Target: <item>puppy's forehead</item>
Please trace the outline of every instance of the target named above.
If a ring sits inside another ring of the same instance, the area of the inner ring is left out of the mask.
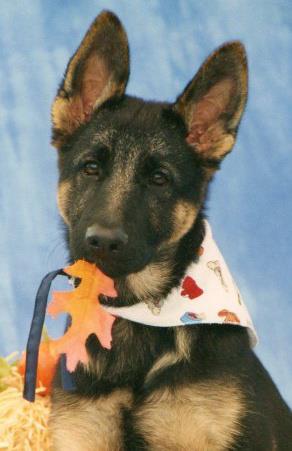
[[[135,124],[130,124],[122,127],[113,125],[111,127],[97,128],[94,132],[88,139],[87,148],[90,149],[97,149],[100,147],[107,147],[110,152],[128,154],[136,150],[136,152],[143,152],[145,154],[159,154],[163,155],[166,154],[169,148],[168,137],[159,129],[146,130],[139,126],[135,127]]]
[[[117,155],[121,153],[124,157],[130,157],[133,153],[145,156],[154,154],[162,157],[172,153],[181,143],[181,130],[178,124],[172,120],[171,123],[165,115],[168,105],[151,102],[145,102],[140,99],[134,99],[128,98],[116,106],[109,105],[97,112],[81,135],[78,144],[73,147],[78,147],[77,151],[83,154],[104,146],[112,155]]]
[[[107,146],[108,146],[112,143],[115,136],[115,131],[113,128],[107,127],[101,127],[101,128],[94,129],[89,138],[89,145],[94,146],[102,145]]]

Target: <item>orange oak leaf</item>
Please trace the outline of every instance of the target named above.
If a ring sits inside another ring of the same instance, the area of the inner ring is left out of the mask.
[[[87,339],[90,334],[95,334],[104,348],[110,349],[112,337],[111,334],[112,327],[115,317],[102,308],[98,300],[98,295],[103,294],[114,298],[117,294],[114,288],[113,280],[102,273],[95,265],[82,260],[79,260],[72,265],[64,268],[65,272],[73,277],[79,277],[81,281],[77,288],[70,292],[53,292],[52,300],[48,307],[48,312],[52,317],[56,317],[59,313],[69,313],[71,317],[71,325],[63,336],[58,339],[51,341],[51,349],[57,354],[66,353],[67,369],[72,372],[79,361],[84,364],[88,364],[88,357],[85,345]]]

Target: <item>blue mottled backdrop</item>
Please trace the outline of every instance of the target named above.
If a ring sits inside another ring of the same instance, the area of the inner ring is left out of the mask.
[[[291,134],[292,4],[289,0],[136,0],[80,1],[1,0],[0,5],[0,193],[0,353],[5,354],[24,347],[32,313],[34,298],[39,281],[45,273],[64,264],[66,257],[55,201],[57,176],[55,150],[50,147],[50,106],[66,64],[95,15],[103,8],[110,8],[119,15],[128,31],[131,48],[132,70],[128,92],[146,98],[174,100],[208,54],[225,40],[238,39],[243,41],[248,51],[250,74],[250,93],[247,109],[233,153],[227,158],[213,185],[213,190],[209,205],[209,215],[216,238],[233,272],[252,314],[261,341],[257,351],[287,400],[292,406],[291,355],[292,271],[292,138]]]

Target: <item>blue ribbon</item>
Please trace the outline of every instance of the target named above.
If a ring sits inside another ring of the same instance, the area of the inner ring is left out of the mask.
[[[68,276],[62,269],[58,269],[47,274],[42,281],[37,292],[33,316],[26,348],[26,367],[24,379],[24,385],[23,398],[33,403],[35,399],[36,384],[39,349],[46,312],[49,292],[53,280],[59,275]],[[75,384],[71,374],[67,369],[65,355],[61,356],[61,377],[63,388],[66,390],[75,390]],[[70,324],[69,319],[67,322],[66,331]]]

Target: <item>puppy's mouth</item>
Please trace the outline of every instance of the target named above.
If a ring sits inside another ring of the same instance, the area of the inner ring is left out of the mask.
[[[156,257],[156,251],[154,246],[147,246],[143,243],[132,247],[126,252],[113,252],[105,254],[95,252],[89,248],[84,248],[83,243],[80,243],[80,240],[74,240],[73,236],[70,243],[71,256],[71,261],[75,261],[81,259],[93,264],[107,276],[113,279],[118,296],[114,298],[101,297],[101,303],[110,306],[127,306],[135,304],[140,301],[133,289],[129,277],[142,272]]]
[[[112,242],[107,236],[99,238],[99,235],[87,235],[84,231],[84,227],[81,229],[76,227],[71,230],[68,236],[69,240],[70,258],[74,261],[82,259],[94,264],[106,275],[114,280],[127,277],[128,275],[142,271],[155,257],[157,246],[153,243],[146,239],[142,239],[136,240],[132,238],[125,243],[117,240]],[[104,234],[111,231],[101,229]],[[92,231],[90,226],[87,230]]]
[[[151,259],[151,255],[149,254],[144,257],[134,261],[130,259],[125,260],[115,259],[108,260],[104,258],[94,258],[86,256],[82,258],[92,263],[93,263],[107,276],[115,280],[124,279],[130,274],[136,273],[142,270],[150,263]]]
[[[105,254],[95,252],[78,246],[78,241],[75,247],[72,242],[71,251],[71,259],[75,261],[79,259],[82,259],[94,264],[107,276],[115,280],[126,277],[130,274],[136,273],[141,271],[153,260],[155,252],[153,248],[147,248],[146,246],[132,249],[131,251],[126,253],[116,252],[111,252],[110,255],[105,253]]]
[[[126,276],[122,277],[113,279],[115,288],[117,293],[117,297],[112,297],[101,294],[98,297],[100,304],[105,306],[112,307],[125,307],[133,305],[141,301],[136,297],[128,290]],[[77,288],[82,280],[76,276],[74,279],[74,287]],[[87,260],[90,263],[94,263]],[[101,269],[100,267],[97,268]]]

